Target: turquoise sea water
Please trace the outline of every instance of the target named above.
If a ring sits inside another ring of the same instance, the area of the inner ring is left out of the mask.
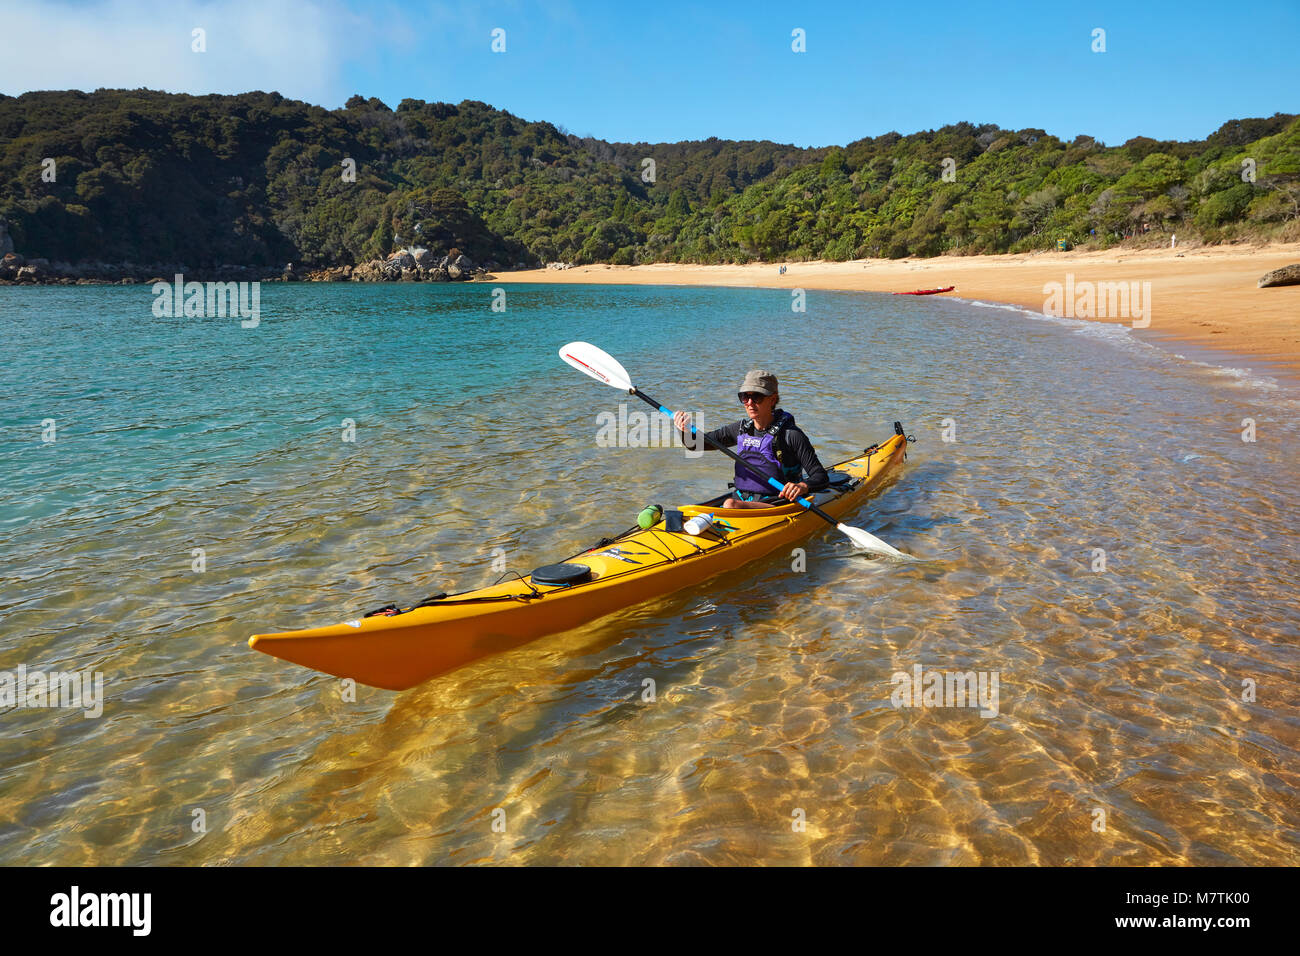
[[[97,670],[105,679],[103,715],[19,706],[0,712],[0,862],[162,864],[371,862],[1296,863],[1297,640],[1299,396],[1291,384],[1174,356],[1118,328],[1048,320],[1003,307],[853,293],[809,293],[807,313],[793,314],[788,291],[572,286],[506,286],[506,313],[492,312],[492,285],[265,285],[257,329],[230,319],[155,319],[149,287],[0,289],[0,613],[0,670]],[[731,470],[719,459],[689,462],[675,449],[599,447],[597,414],[617,410],[621,397],[561,364],[555,350],[574,338],[594,342],[624,361],[639,386],[668,405],[700,411],[707,425],[741,417],[733,393],[748,367],[768,366],[827,464],[855,455],[901,420],[919,440],[901,478],[850,520],[924,560],[900,567],[861,559],[833,533],[810,538],[806,572],[778,554],[738,574],[481,662],[401,695],[364,688],[346,701],[336,680],[248,651],[249,633],[341,621],[371,607],[490,583],[495,548],[524,573],[631,525],[643,503],[696,501],[722,488]],[[1000,714],[892,707],[890,675],[914,667],[1000,673]],[[657,701],[642,700],[644,678],[657,681]]]

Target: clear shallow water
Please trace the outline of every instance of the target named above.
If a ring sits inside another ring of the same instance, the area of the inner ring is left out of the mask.
[[[104,715],[22,707],[0,712],[0,863],[980,863],[1295,864],[1300,837],[1297,666],[1299,396],[1286,385],[1173,357],[1111,327],[1045,320],[1003,308],[862,294],[810,293],[807,315],[792,317],[785,291],[509,286],[507,314],[491,313],[491,286],[264,286],[261,327],[245,331],[235,320],[153,319],[149,287],[0,290],[0,555],[0,671],[90,669],[104,673]],[[899,419],[920,439],[901,478],[850,520],[924,560],[899,567],[857,558],[834,533],[810,538],[806,572],[778,554],[739,573],[479,663],[400,695],[362,687],[346,702],[336,680],[248,651],[250,632],[339,621],[371,607],[489,583],[494,547],[524,572],[629,526],[644,502],[702,499],[728,480],[722,460],[689,461],[668,448],[597,448],[597,413],[617,409],[619,396],[560,364],[555,349],[572,338],[595,342],[622,359],[647,393],[717,423],[738,416],[733,387],[748,366],[771,366],[826,463],[855,455]],[[926,670],[998,672],[1000,712],[891,706],[892,673]],[[1255,419],[1258,441],[1241,442],[1242,419]],[[59,428],[53,445],[40,441],[45,418]],[[342,442],[343,418],[356,421],[356,442]],[[206,571],[190,570],[196,547],[206,550]]]

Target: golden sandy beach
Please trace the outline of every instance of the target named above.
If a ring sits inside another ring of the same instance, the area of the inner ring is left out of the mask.
[[[778,263],[715,266],[668,263],[638,266],[591,265],[562,270],[542,269],[498,274],[497,282],[591,283],[732,286],[888,292],[953,285],[957,288],[949,296],[1013,304],[1039,311],[1045,309],[1045,283],[1065,283],[1067,274],[1073,274],[1075,282],[1151,282],[1151,331],[1192,347],[1230,351],[1293,373],[1300,372],[1300,286],[1256,288],[1263,273],[1300,261],[1300,243],[1246,247],[1236,246],[1143,250],[1078,251],[970,257],[947,256],[924,259],[793,262],[781,276]]]

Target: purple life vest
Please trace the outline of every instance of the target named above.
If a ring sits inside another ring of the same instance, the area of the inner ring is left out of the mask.
[[[781,459],[786,456],[784,445],[778,442],[780,434],[785,428],[795,425],[793,416],[778,408],[772,424],[762,436],[754,435],[755,427],[752,421],[742,423],[736,446],[738,456],[762,475],[774,477],[783,484],[800,480],[803,471],[798,462],[787,466]],[[753,494],[775,494],[777,490],[768,483],[753,476],[748,469],[736,463],[734,484],[737,491]]]

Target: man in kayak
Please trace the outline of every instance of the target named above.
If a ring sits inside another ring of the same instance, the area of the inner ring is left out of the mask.
[[[739,390],[739,397],[749,418],[708,432],[708,437],[723,447],[736,446],[739,456],[752,467],[748,468],[736,463],[735,492],[725,503],[725,508],[765,508],[791,501],[828,486],[829,479],[805,433],[795,425],[793,416],[778,407],[780,399],[776,377],[767,371],[755,370],[747,374]],[[688,412],[678,412],[673,419],[685,444],[690,426]],[[764,479],[768,475],[786,484],[779,493]]]

